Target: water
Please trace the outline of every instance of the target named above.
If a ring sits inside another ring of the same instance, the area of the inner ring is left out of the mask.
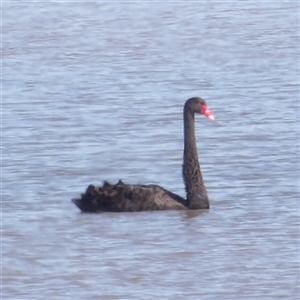
[[[19,2],[2,2],[3,65],[2,100],[3,132],[2,149],[2,299],[9,299],[273,299],[299,299],[299,190],[298,186],[299,58],[299,5],[296,1],[240,2],[148,2],[42,2]],[[194,95],[205,98],[217,121],[212,122],[198,115],[196,119],[197,139],[202,172],[210,198],[210,211],[162,211],[158,212],[83,214],[69,201],[84,191],[89,183],[101,184],[104,179],[115,182],[120,178],[129,183],[155,183],[184,196],[184,188],[181,175],[183,141],[182,132],[182,108],[184,101]]]

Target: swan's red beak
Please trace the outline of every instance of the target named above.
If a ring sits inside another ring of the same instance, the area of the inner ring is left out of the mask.
[[[203,104],[201,104],[201,113],[211,120],[214,120],[214,117],[210,112],[207,107]]]

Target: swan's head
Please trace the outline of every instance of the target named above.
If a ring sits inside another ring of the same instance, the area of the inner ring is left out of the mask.
[[[211,120],[214,120],[214,116],[210,113],[206,104],[205,100],[199,97],[195,97],[188,100],[187,100],[186,104],[186,108],[189,108],[193,113],[197,113],[202,114]]]

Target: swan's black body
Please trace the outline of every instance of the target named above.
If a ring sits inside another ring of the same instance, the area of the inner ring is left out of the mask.
[[[90,184],[85,193],[81,195],[81,199],[74,199],[72,200],[83,212],[99,212],[103,211],[118,212],[153,210],[209,209],[209,201],[204,183],[202,177],[198,160],[194,124],[194,113],[203,113],[202,107],[206,108],[206,104],[204,100],[198,97],[194,97],[186,101],[184,108],[184,156],[182,172],[186,189],[187,199],[185,199],[156,185],[131,185],[125,184],[120,180],[117,184],[112,185],[107,182],[100,188]]]

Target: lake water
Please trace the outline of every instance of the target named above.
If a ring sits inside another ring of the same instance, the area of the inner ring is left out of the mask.
[[[299,3],[295,1],[242,1],[92,2],[15,2],[2,2],[2,194],[1,209],[2,299],[139,299],[212,299],[299,299],[299,44]],[[171,211],[123,213],[82,214],[70,200],[81,194],[90,183],[102,184],[103,180],[115,182],[120,178],[129,183],[154,183],[184,196],[184,187],[181,175],[183,140],[182,110],[185,100],[194,96],[203,97],[216,118],[215,123],[199,115],[195,120],[199,158],[211,205],[209,211]]]

